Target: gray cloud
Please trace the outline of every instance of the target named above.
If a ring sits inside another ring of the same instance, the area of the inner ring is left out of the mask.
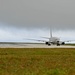
[[[71,29],[73,28],[74,30],[75,26],[75,0],[0,0],[0,22],[5,23],[7,24],[16,27],[14,26],[19,27],[40,27],[38,28],[43,27],[47,27],[51,26],[57,28],[62,28],[60,29],[64,28]]]

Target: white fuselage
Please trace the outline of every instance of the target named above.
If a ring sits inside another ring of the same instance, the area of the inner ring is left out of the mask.
[[[59,40],[60,42],[60,38],[56,37],[51,37],[49,40],[49,42],[54,43],[52,44],[56,44]]]

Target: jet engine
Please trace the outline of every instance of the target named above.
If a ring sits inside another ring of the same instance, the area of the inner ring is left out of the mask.
[[[44,44],[48,45],[50,43],[47,42]]]
[[[66,42],[58,41],[57,42],[57,46],[60,45],[64,45],[65,43]]]
[[[49,46],[52,45],[48,42],[44,43]]]
[[[62,45],[66,44],[64,43],[66,42],[62,42]]]

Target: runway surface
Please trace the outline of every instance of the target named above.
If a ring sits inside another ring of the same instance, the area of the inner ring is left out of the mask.
[[[63,45],[59,46],[53,45],[49,46],[44,44],[40,44],[28,43],[0,43],[0,48],[75,48],[75,46],[67,46]]]

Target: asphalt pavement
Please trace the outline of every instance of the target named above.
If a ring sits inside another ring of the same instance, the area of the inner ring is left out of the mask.
[[[44,44],[32,44],[28,43],[30,44],[26,43],[3,43],[1,44],[0,42],[0,48],[75,48],[75,46],[71,46],[67,45],[66,47],[66,45],[62,45],[58,46],[54,45],[49,46]]]

